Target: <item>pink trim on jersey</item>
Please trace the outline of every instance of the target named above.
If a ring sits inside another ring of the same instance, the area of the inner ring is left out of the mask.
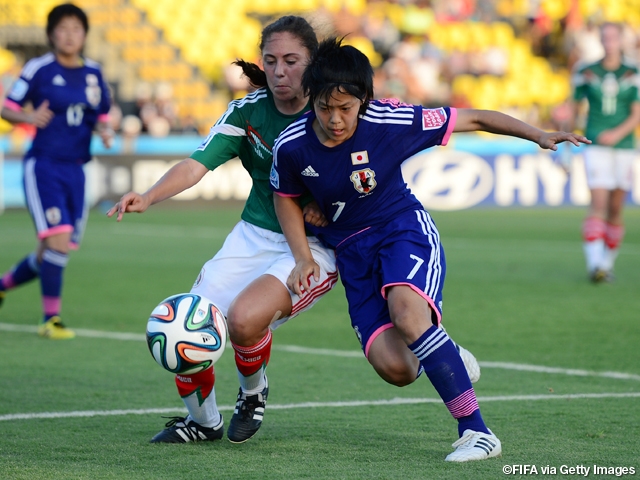
[[[71,232],[73,231],[73,226],[69,225],[62,225],[53,227],[38,233],[38,238],[42,240],[43,239],[55,235],[62,233]]]
[[[387,284],[382,286],[381,293],[384,299],[387,300],[386,289],[389,287],[401,285],[409,287],[425,299],[428,303],[433,311],[436,313],[438,324],[437,326],[439,326],[441,322],[441,315],[440,311],[436,308],[435,303],[426,293],[411,283],[398,282]]]
[[[57,297],[43,296],[42,299],[44,314],[47,315],[55,315],[60,313],[61,303],[61,298]]]
[[[383,332],[389,329],[394,327],[394,326],[391,322],[380,327],[374,331],[374,332],[370,337],[365,347],[364,354],[365,352],[365,357],[368,358],[368,356],[369,350],[374,340]]]
[[[338,278],[338,271],[328,273],[328,277],[321,283],[313,287],[308,294],[302,297],[297,297],[300,299],[293,305],[290,318],[298,314],[303,309],[309,306],[325,293],[331,290],[336,283]]]
[[[110,121],[110,115],[107,113],[106,113],[98,116],[97,121],[100,122],[104,122],[106,123]]]
[[[0,280],[5,289],[10,289],[15,287],[15,282],[13,278],[12,272],[7,272]]]
[[[5,99],[4,106],[9,109],[15,111],[20,112],[22,111],[22,107],[17,103],[9,99]]]
[[[74,242],[69,242],[69,244],[68,245],[70,250],[74,250],[75,251],[79,249],[79,244]]]
[[[372,227],[366,227],[366,228],[355,233],[342,240],[336,247],[336,248],[349,239],[371,228]]]
[[[278,195],[282,197],[298,197],[302,195],[300,194],[287,194],[279,192],[274,192]]]
[[[457,119],[457,108],[450,108],[450,118],[448,126],[440,146],[446,146],[455,127]]]

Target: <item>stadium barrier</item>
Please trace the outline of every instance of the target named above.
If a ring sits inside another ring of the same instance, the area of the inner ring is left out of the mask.
[[[545,151],[527,142],[502,143],[498,146],[475,141],[471,143],[458,142],[450,147],[429,149],[414,156],[403,164],[404,177],[413,192],[429,210],[456,210],[480,206],[513,207],[588,205],[589,196],[584,169],[582,149],[567,150],[570,166],[568,175],[554,160],[554,156],[563,153]],[[113,203],[129,190],[144,191],[156,181],[174,164],[187,155],[129,154],[108,155],[98,151],[95,160],[86,165],[87,181],[87,197],[91,205]],[[214,200],[246,200],[251,187],[251,180],[239,161],[235,159],[208,173],[199,184],[175,197],[171,202],[202,202]],[[7,155],[0,176],[4,175],[4,190],[0,204],[4,203],[5,208],[24,207],[21,160]],[[634,165],[634,186],[628,197],[628,204],[640,206],[640,151]]]

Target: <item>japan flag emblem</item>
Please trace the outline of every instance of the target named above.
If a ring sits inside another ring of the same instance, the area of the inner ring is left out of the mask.
[[[358,165],[365,164],[369,163],[368,155],[366,150],[364,151],[360,151],[351,153],[352,166],[353,165]]]

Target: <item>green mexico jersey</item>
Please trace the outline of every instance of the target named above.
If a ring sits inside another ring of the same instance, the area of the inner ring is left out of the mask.
[[[252,187],[241,217],[247,222],[274,232],[282,233],[275,212],[269,178],[272,164],[272,147],[278,135],[295,120],[310,108],[308,104],[302,112],[294,115],[285,115],[278,111],[275,105],[272,94],[267,88],[262,88],[240,99],[230,102],[227,110],[211,129],[209,134],[202,144],[190,157],[212,170],[233,158],[238,157],[252,178]]]
[[[637,68],[623,64],[616,70],[606,70],[600,62],[581,68],[573,78],[575,100],[587,99],[589,107],[585,136],[596,144],[598,135],[603,131],[613,128],[621,124],[629,117],[633,103],[640,101],[639,90],[639,78]],[[634,133],[632,132],[615,145],[616,148],[634,148]]]

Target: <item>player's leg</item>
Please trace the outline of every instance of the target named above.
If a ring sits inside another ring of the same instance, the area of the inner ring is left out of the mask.
[[[601,269],[605,248],[606,221],[605,221],[609,195],[609,191],[601,188],[591,189],[591,201],[587,217],[584,219],[582,227],[583,241],[583,248],[585,256],[587,271],[592,281],[597,282],[604,280],[605,273]]]
[[[291,293],[286,286],[286,280],[295,263],[288,247],[280,234],[262,232],[268,244],[262,248],[281,253],[263,274],[247,286],[233,301],[229,309],[228,322],[230,340],[235,352],[235,358],[240,386],[235,410],[228,431],[228,437],[232,442],[241,443],[252,437],[261,426],[269,390],[266,372],[271,350],[272,340],[271,329],[276,328],[290,318],[311,307],[322,295],[330,290],[337,281],[337,275],[334,252],[321,246],[315,238],[309,240],[312,253],[321,270],[319,281],[312,281],[310,290],[303,298]]]
[[[219,412],[217,407],[214,388],[215,380],[215,372],[213,366],[203,371],[192,375],[176,375],[175,380],[178,391],[189,412],[188,417],[173,417],[165,426],[166,428],[157,434],[151,439],[151,443],[183,443],[203,441],[212,441],[222,439],[224,431],[222,416]]]
[[[616,189],[610,192],[605,231],[604,238],[604,249],[600,267],[601,270],[606,273],[604,280],[610,282],[613,278],[613,271],[614,267],[624,235],[625,229],[622,217],[623,206],[627,195],[627,191],[620,189]]]
[[[39,264],[37,252],[32,252],[22,259],[9,270],[4,273],[0,278],[0,306],[1,306],[7,291],[29,282],[38,277],[39,269]],[[39,197],[37,194],[37,185],[34,170],[36,160],[32,158],[25,161],[24,183],[25,195],[27,199],[27,205],[29,205],[29,191],[35,191],[34,201],[38,201]],[[34,223],[36,220],[30,210]]]
[[[382,379],[391,384],[400,387],[408,385],[414,382],[423,371],[422,367],[418,359],[408,347],[406,343],[401,337],[398,329],[389,324],[389,328],[380,331],[374,339],[370,342],[370,346],[367,353],[367,358],[369,362]]]
[[[228,439],[234,443],[242,443],[255,435],[262,423],[269,391],[266,369],[270,358],[272,342],[271,323],[279,319],[289,316],[292,308],[291,296],[288,290],[278,278],[266,273],[255,280],[239,294],[230,306],[228,318],[229,337],[235,353],[235,360],[240,387],[234,412],[228,430]]]
[[[585,164],[587,180],[591,195],[590,207],[582,226],[583,246],[587,270],[591,280],[599,283],[605,279],[606,273],[601,269],[605,248],[606,219],[609,200],[609,191],[615,187],[614,164],[613,149],[595,146],[585,148]]]
[[[606,280],[612,280],[614,266],[625,231],[622,213],[628,192],[632,189],[633,167],[637,153],[633,150],[621,149],[614,150],[614,158],[615,188],[610,191],[606,220],[607,222],[604,241],[605,247],[601,267],[607,273]]]
[[[272,262],[272,257],[264,252],[260,253],[259,248],[254,245],[252,228],[246,222],[240,221],[227,237],[223,245],[213,258],[204,264],[191,289],[191,293],[197,294],[209,299],[227,316],[231,302],[250,282],[261,274]],[[168,422],[165,429],[157,434],[151,441],[155,443],[182,443],[196,441],[218,440],[223,434],[223,420],[217,406],[215,391],[215,373],[213,367],[202,372],[192,375],[176,375],[175,380],[178,391],[189,413],[185,418],[177,417]]]
[[[382,284],[381,292],[387,301],[389,316],[403,341],[418,359],[424,371],[454,418],[458,420],[458,432],[461,439],[467,439],[457,446],[457,450],[447,457],[447,461],[464,461],[485,459],[499,455],[501,451],[500,442],[484,424],[473,388],[463,361],[455,345],[444,330],[439,327],[441,321],[442,291],[446,274],[446,263],[437,228],[426,211],[416,212],[418,220],[412,222],[410,217],[401,219],[403,225],[392,226],[394,234],[379,248],[377,256]]]
[[[426,298],[408,285],[396,285],[388,289],[388,299],[390,316],[401,338],[418,359],[427,376],[452,415],[458,422],[458,430],[460,438],[454,445],[458,448],[447,457],[447,461],[466,461],[486,459],[500,455],[501,451],[500,441],[486,426],[482,417],[473,387],[461,358],[454,344],[445,332],[432,323],[432,310]]]
[[[43,320],[38,330],[39,335],[52,339],[69,339],[75,337],[75,333],[63,325],[60,319],[62,290],[64,272],[68,261],[69,245],[76,221],[82,218],[84,210],[84,174],[80,165],[55,163],[48,160],[31,158],[25,162],[24,181],[25,194],[28,208],[34,222],[40,242],[37,252],[43,309]]]
[[[9,270],[0,277],[0,306],[2,305],[6,292],[31,281],[38,277],[39,269],[39,265],[36,252],[33,252],[22,259]]]

